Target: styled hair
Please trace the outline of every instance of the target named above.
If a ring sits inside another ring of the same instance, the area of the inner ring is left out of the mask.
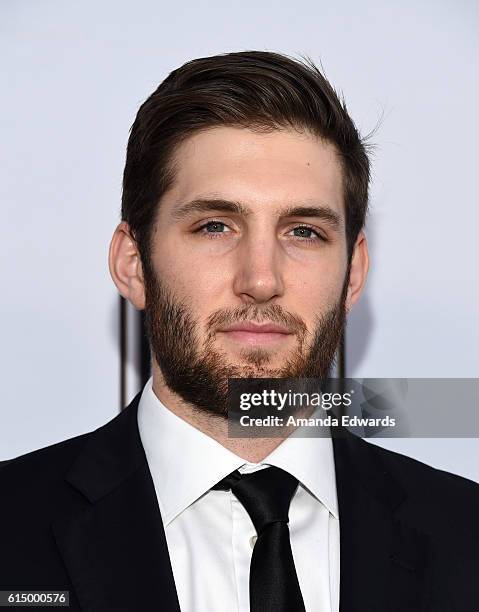
[[[177,148],[185,139],[200,131],[219,126],[243,127],[262,133],[288,128],[309,132],[334,145],[342,170],[347,245],[349,260],[358,234],[364,225],[368,207],[368,194],[370,178],[369,144],[360,135],[347,111],[344,99],[337,94],[329,82],[309,58],[303,58],[303,62],[275,52],[249,50],[223,54],[191,60],[171,72],[168,76],[140,107],[130,132],[123,178],[122,219],[127,222],[139,250],[143,266],[150,270],[150,243],[157,210],[161,198],[173,184],[175,177],[174,155]]]

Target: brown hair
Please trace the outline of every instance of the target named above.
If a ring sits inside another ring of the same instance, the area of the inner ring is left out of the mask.
[[[143,266],[150,270],[150,250],[151,232],[160,198],[171,186],[175,178],[174,153],[179,144],[198,131],[221,125],[245,127],[260,132],[266,132],[285,127],[308,131],[335,146],[342,166],[348,254],[350,259],[357,235],[364,225],[367,212],[370,168],[366,138],[362,139],[347,111],[344,98],[340,98],[328,81],[310,59],[306,57],[304,63],[282,54],[264,51],[242,51],[191,60],[172,72],[168,76],[140,107],[130,133],[123,179],[122,219],[128,223],[139,250]]]

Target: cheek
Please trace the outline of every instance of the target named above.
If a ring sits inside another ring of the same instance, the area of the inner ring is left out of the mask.
[[[195,313],[195,317],[200,318],[207,308],[214,309],[219,297],[224,294],[224,289],[228,282],[228,273],[218,265],[205,266],[203,261],[197,257],[191,257],[185,252],[164,249],[163,253],[157,253],[155,257],[155,267],[158,277],[162,279],[176,299],[184,301],[190,310]]]
[[[295,274],[291,275],[291,281],[289,284],[291,296],[297,301],[307,305],[313,309],[324,306],[326,306],[336,299],[342,290],[345,276],[346,264],[338,258],[326,261],[316,262],[315,266],[307,271],[303,269]]]
[[[334,301],[335,297],[331,295],[331,288],[323,286],[315,286],[308,282],[292,287],[284,303],[285,309],[298,316],[303,320],[307,328],[311,330],[315,326],[317,317],[327,310]]]

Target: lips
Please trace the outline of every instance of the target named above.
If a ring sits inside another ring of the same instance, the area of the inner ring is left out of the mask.
[[[291,332],[286,328],[278,324],[270,323],[258,324],[251,322],[238,322],[220,331],[227,332],[246,332],[259,334],[263,333],[276,334],[290,334]]]
[[[250,322],[239,322],[229,326],[221,331],[226,337],[235,342],[245,343],[251,346],[273,344],[284,341],[291,335],[290,331],[281,325],[270,323],[258,324]]]

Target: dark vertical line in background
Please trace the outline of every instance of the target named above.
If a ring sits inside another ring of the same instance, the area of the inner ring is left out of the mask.
[[[145,311],[139,311],[139,332],[138,336],[139,342],[139,362],[140,382],[142,387],[144,386],[151,375],[151,363],[149,343],[148,342],[146,333],[145,316]]]
[[[120,294],[119,299],[120,299],[119,310],[119,331],[120,353],[120,394],[119,392],[120,400],[120,412],[126,405],[126,393],[127,389],[126,372],[127,352],[128,348],[127,333],[127,304],[125,299]]]
[[[338,374],[339,382],[337,390],[341,393],[345,392],[346,361],[345,333],[345,330],[343,330],[339,346],[338,365]],[[342,416],[347,412],[342,404],[339,410],[338,417],[342,418]]]
[[[338,376],[342,379],[346,377],[346,358],[345,354],[346,350],[345,343],[345,331],[343,331],[341,338],[339,347],[338,368]]]

